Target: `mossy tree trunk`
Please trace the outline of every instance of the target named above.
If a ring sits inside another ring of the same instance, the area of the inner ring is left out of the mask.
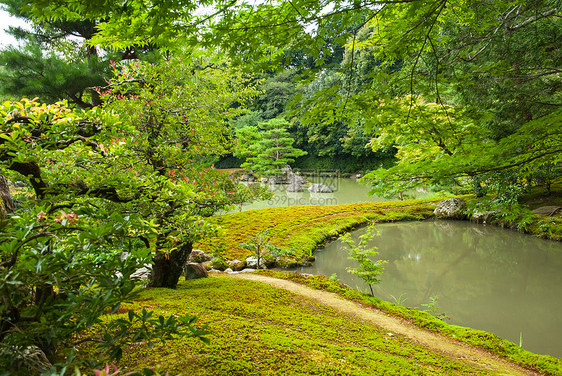
[[[14,213],[15,207],[9,188],[7,180],[4,176],[0,175],[0,220],[5,220],[9,213]]]
[[[177,286],[178,281],[188,257],[192,250],[192,243],[185,243],[183,245],[168,253],[160,252],[153,257],[153,265],[150,286],[153,287],[161,287],[175,289]]]

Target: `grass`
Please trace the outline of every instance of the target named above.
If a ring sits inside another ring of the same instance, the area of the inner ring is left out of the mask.
[[[195,339],[180,338],[162,343],[156,343],[152,349],[142,346],[126,351],[119,365],[125,371],[139,370],[145,367],[154,367],[162,373],[176,375],[377,375],[484,375],[482,371],[429,350],[401,336],[391,336],[353,316],[341,313],[326,306],[320,305],[295,294],[256,282],[220,276],[204,279],[180,283],[178,290],[150,289],[143,291],[140,299],[123,308],[141,309],[145,308],[153,310],[158,314],[184,313],[197,314],[200,324],[207,324],[215,332],[209,336],[212,344],[206,345]]]

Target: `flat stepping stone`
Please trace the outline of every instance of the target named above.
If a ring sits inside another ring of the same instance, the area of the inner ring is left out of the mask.
[[[540,207],[532,211],[533,214],[546,214],[550,216],[551,216],[558,212],[562,212],[562,206],[542,206],[544,207]]]

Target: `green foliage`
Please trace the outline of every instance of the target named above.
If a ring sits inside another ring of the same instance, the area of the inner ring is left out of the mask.
[[[1,2],[12,16],[24,19],[32,30],[10,27],[7,31],[19,41],[18,47],[8,47],[0,53],[0,71],[1,93],[16,96],[15,100],[23,96],[40,97],[42,101],[50,103],[64,99],[83,108],[98,106],[101,102],[92,87],[104,84],[109,72],[109,60],[128,58],[136,54],[138,58],[142,52],[138,49],[122,53],[107,50],[103,51],[87,43],[96,32],[96,21],[80,20],[70,21],[64,16],[56,20],[34,20],[26,10],[26,2],[19,0],[5,0]]]
[[[383,273],[385,260],[373,261],[371,258],[377,255],[376,247],[368,247],[369,243],[375,237],[380,235],[372,223],[365,233],[359,236],[359,243],[351,237],[351,233],[347,233],[340,237],[342,244],[342,248],[348,252],[349,258],[357,262],[359,266],[355,268],[348,268],[347,271],[357,276],[369,286],[372,296],[375,296],[372,287],[373,284],[378,284],[382,281],[378,277]]]
[[[440,308],[437,304],[438,298],[438,296],[431,296],[428,303],[422,303],[421,306],[425,308],[422,311],[427,312],[441,320],[448,319],[450,318],[444,314],[439,312]]]
[[[135,185],[129,188],[134,192],[141,192],[142,201],[131,201],[130,210],[141,212],[146,217],[153,218],[156,231],[154,263],[156,262],[151,285],[175,287],[192,243],[213,230],[202,218],[211,216],[216,212],[247,201],[264,194],[264,190],[258,187],[245,187],[232,181],[226,173],[204,166],[209,157],[226,153],[229,146],[225,136],[229,131],[227,119],[237,116],[244,110],[239,106],[256,93],[239,72],[229,69],[225,63],[195,52],[189,56],[179,56],[157,64],[135,61],[114,65],[114,77],[106,87],[99,89],[107,110],[118,113],[124,129],[114,146],[113,150],[121,163],[120,167],[135,176]],[[238,108],[231,107],[234,102],[238,103]]]
[[[74,110],[64,102],[48,105],[25,99],[20,102],[4,102],[0,107],[0,173],[19,180],[27,180],[29,188],[20,195],[17,208],[0,226],[1,316],[2,363],[8,370],[21,346],[37,345],[52,359],[58,358],[75,345],[78,338],[103,319],[104,314],[118,311],[122,302],[132,298],[136,281],[132,274],[147,263],[153,262],[152,283],[174,288],[193,241],[213,230],[204,218],[223,208],[246,201],[260,194],[260,189],[241,187],[218,170],[203,167],[204,158],[225,149],[222,124],[226,122],[232,101],[240,101],[253,90],[242,84],[244,91],[238,97],[236,75],[213,77],[212,69],[196,68],[200,60],[182,63],[178,60],[158,66],[134,61],[115,69],[116,76],[101,93],[107,104],[106,109]],[[128,320],[115,322],[103,336],[89,339],[100,343],[108,358],[119,358],[125,345],[153,338],[167,339],[174,335],[188,335],[200,337],[205,333],[193,327],[194,317],[166,318],[131,312]]]
[[[42,101],[51,102],[66,99],[84,108],[100,103],[99,99],[91,89],[92,87],[104,84],[103,76],[108,73],[107,64],[100,62],[97,56],[93,56],[90,60],[79,60],[70,62],[59,53],[52,51],[45,51],[38,42],[29,42],[21,49],[10,47],[0,53],[0,63],[5,69],[0,70],[0,81],[1,93],[20,97],[25,96],[33,97],[38,96]]]
[[[275,246],[269,242],[270,234],[270,228],[268,228],[263,231],[259,232],[253,236],[249,236],[247,243],[240,244],[241,247],[250,251],[257,259],[257,269],[260,269],[262,260],[266,257],[276,257],[282,254],[288,254],[288,252],[281,248]]]
[[[275,118],[259,124],[257,130],[251,127],[241,128],[237,134],[240,139],[241,146],[238,150],[238,155],[247,155],[246,162],[242,164],[242,167],[251,169],[257,173],[262,175],[269,176],[281,175],[283,167],[293,162],[295,158],[306,154],[307,153],[292,146],[295,140],[289,136],[287,129],[289,124],[285,119]]]

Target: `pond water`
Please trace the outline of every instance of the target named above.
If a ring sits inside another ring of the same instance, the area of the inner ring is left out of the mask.
[[[438,312],[450,316],[449,323],[492,332],[533,352],[562,358],[562,243],[540,239],[505,229],[459,221],[423,221],[376,225],[381,235],[370,243],[378,247],[379,254],[377,258],[387,260],[380,284],[375,286],[375,296],[410,307],[422,307],[430,302],[431,297],[437,296]],[[348,285],[366,292],[368,288],[362,281],[346,271],[346,267],[356,266],[347,256],[339,240],[331,243],[316,253],[316,261],[312,267],[302,268],[301,272],[331,276],[336,273],[338,279]],[[353,236],[358,237],[365,229],[354,231]]]
[[[260,201],[242,206],[241,210],[249,210],[276,207],[311,205],[329,205],[346,204],[366,202],[380,202],[394,200],[399,198],[393,198],[389,199],[378,196],[369,196],[368,193],[371,188],[367,185],[359,183],[355,178],[349,178],[316,176],[307,179],[312,184],[319,183],[330,186],[334,189],[334,193],[311,193],[305,188],[304,192],[286,192],[288,185],[271,185],[270,189],[274,194],[272,198],[268,200]],[[420,190],[405,193],[410,197],[414,197],[419,198],[427,192]]]

